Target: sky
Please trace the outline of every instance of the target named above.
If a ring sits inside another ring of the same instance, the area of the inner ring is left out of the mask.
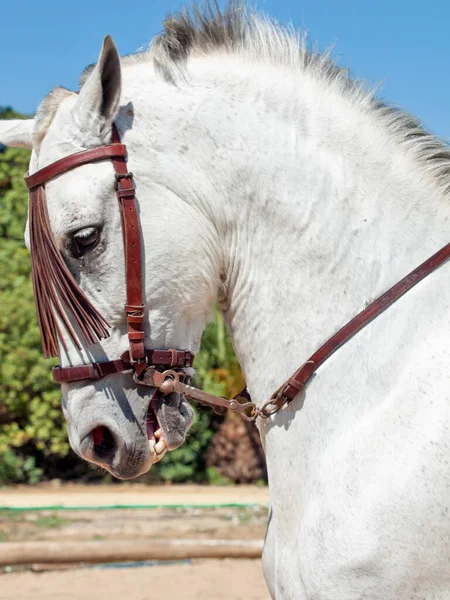
[[[308,32],[309,43],[322,50],[334,46],[333,58],[341,65],[349,67],[354,76],[366,80],[371,86],[379,86],[378,95],[384,100],[403,108],[420,119],[426,127],[450,141],[450,1],[442,0],[304,0],[251,0],[252,6],[286,24],[291,22],[296,27]],[[3,4],[0,15],[0,38],[2,50],[0,54],[0,106],[12,106],[15,110],[29,114],[35,111],[41,99],[57,84],[74,90],[78,89],[78,77],[85,66],[96,61],[104,34],[112,34],[121,54],[128,54],[148,45],[152,37],[161,30],[164,14],[182,8],[185,2],[177,0],[79,0],[72,2],[49,0],[16,0]]]

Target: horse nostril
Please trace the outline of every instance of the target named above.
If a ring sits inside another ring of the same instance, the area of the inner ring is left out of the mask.
[[[94,451],[96,456],[100,458],[104,458],[108,455],[115,449],[116,445],[114,437],[110,430],[104,426],[99,426],[94,429],[91,433],[92,439],[94,446]]]

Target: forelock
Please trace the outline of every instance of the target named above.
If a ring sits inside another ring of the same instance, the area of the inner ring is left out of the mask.
[[[37,152],[51,124],[62,101],[74,93],[69,90],[59,85],[51,90],[39,105],[34,121],[33,145]]]

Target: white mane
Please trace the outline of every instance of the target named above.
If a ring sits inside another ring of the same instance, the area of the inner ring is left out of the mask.
[[[179,13],[169,15],[164,22],[164,30],[151,42],[149,50],[124,57],[122,63],[124,67],[137,63],[153,62],[157,70],[167,81],[175,84],[179,77],[189,81],[189,74],[186,65],[189,58],[220,53],[225,53],[259,62],[265,62],[303,71],[320,80],[350,101],[356,110],[374,114],[397,142],[407,151],[413,153],[415,157],[436,180],[441,193],[446,194],[450,189],[450,149],[440,138],[426,131],[417,119],[406,113],[381,101],[360,81],[352,79],[348,69],[337,66],[330,58],[330,53],[313,52],[308,46],[306,36],[289,27],[283,27],[273,20],[250,11],[241,0],[231,0],[223,11],[209,2],[202,8],[196,5]],[[93,64],[83,72],[80,81],[81,86],[92,70]]]

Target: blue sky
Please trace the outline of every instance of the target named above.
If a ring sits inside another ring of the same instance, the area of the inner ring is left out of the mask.
[[[379,93],[383,99],[400,106],[417,116],[435,133],[450,140],[450,3],[446,0],[425,1],[419,0],[253,0],[252,5],[285,23],[291,21],[296,26],[307,30],[311,42],[324,49],[334,44],[334,57],[340,64],[350,67],[354,75],[374,84],[383,83]],[[33,112],[44,95],[57,83],[76,90],[79,75],[85,66],[96,60],[103,36],[108,33],[113,36],[121,54],[130,53],[147,44],[160,29],[164,15],[183,6],[184,2],[176,0],[80,0],[75,2],[19,0],[2,5],[0,27],[2,50],[0,57],[0,105],[11,105],[17,110],[28,113]]]

